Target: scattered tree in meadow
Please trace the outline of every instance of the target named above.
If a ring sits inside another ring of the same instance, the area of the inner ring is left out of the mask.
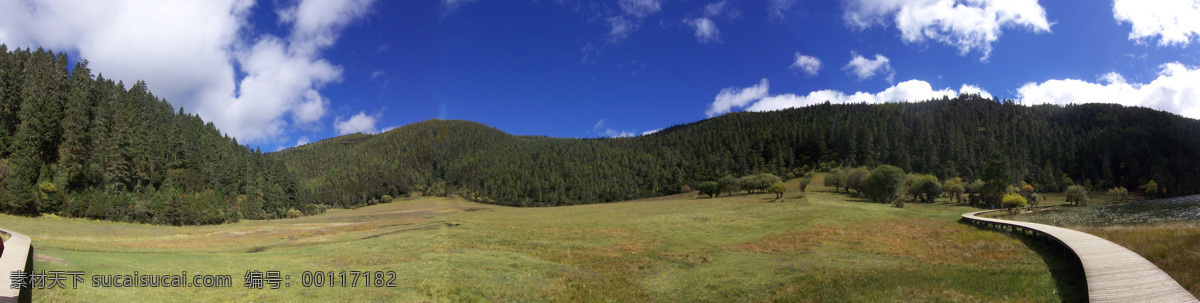
[[[863,193],[871,200],[880,203],[889,203],[894,201],[898,201],[898,197],[903,193],[903,184],[905,176],[903,170],[897,167],[889,165],[881,165],[869,173],[862,182]],[[903,207],[902,202],[898,202],[897,207]]]
[[[1079,185],[1071,185],[1065,192],[1066,198],[1066,202],[1071,203],[1076,206],[1081,206],[1079,205],[1087,206],[1090,202],[1087,189],[1083,186]]]
[[[906,193],[912,196],[914,201],[920,200],[926,203],[932,203],[936,198],[942,194],[943,190],[941,183],[938,180],[936,176],[925,174],[909,174],[906,178]]]
[[[787,190],[785,185],[782,181],[778,181],[768,187],[767,191],[776,195],[776,200],[782,199],[784,194]]]
[[[711,198],[719,194],[720,190],[720,186],[719,182],[713,181],[705,181],[700,183],[698,187],[700,194],[704,194],[709,196]]]
[[[828,187],[835,187],[835,193],[839,191],[837,189],[846,187],[846,182],[847,176],[846,171],[839,167],[840,168],[835,168],[825,175],[824,180],[824,185]]]
[[[956,177],[950,179],[943,183],[944,192],[949,198],[952,202],[957,203],[962,203],[963,195],[965,188],[961,178]]]
[[[1123,187],[1112,187],[1107,192],[1111,199],[1121,201],[1128,199],[1128,190]]]
[[[864,195],[864,180],[870,172],[866,167],[859,167],[853,168],[847,171],[846,176],[846,180],[844,186],[849,192],[849,189],[853,189],[859,193]]]
[[[1153,197],[1157,196],[1159,192],[1159,186],[1154,180],[1151,180],[1142,187],[1146,189],[1145,190],[1144,192],[1146,196]]]
[[[806,192],[806,190],[807,186],[811,183],[812,179],[811,177],[803,177],[798,181],[798,185],[801,192]]]
[[[742,190],[742,184],[739,178],[735,177],[731,175],[726,175],[718,180],[721,191],[726,193],[727,195],[731,195],[736,192]]]
[[[768,173],[763,173],[753,176],[754,188],[762,192],[766,192],[769,187],[777,182],[781,182],[780,178],[772,174]]]

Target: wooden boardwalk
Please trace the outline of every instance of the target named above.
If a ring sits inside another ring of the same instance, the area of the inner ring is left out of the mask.
[[[1200,302],[1177,282],[1156,266],[1136,253],[1102,238],[1086,233],[1064,228],[1041,224],[981,217],[976,216],[990,210],[963,214],[964,219],[976,224],[996,226],[1002,229],[1024,232],[1029,231],[1061,243],[1078,256],[1084,270],[1088,292],[1088,299],[1092,302]]]
[[[22,234],[9,231],[1,228],[0,231],[7,234],[11,237],[4,242],[2,255],[0,255],[0,303],[19,302],[20,289],[11,289],[11,272],[20,270],[24,271],[29,269],[27,262],[31,260],[31,242],[30,238]]]

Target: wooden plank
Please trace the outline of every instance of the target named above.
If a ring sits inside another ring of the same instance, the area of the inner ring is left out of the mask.
[[[1034,223],[979,217],[979,214],[993,211],[982,211],[964,214],[963,218],[972,222],[983,222],[1037,231],[1055,239],[1069,248],[1080,260],[1084,270],[1088,291],[1088,297],[1090,302],[1200,302],[1176,281],[1152,263],[1134,252],[1100,237],[1066,228]]]
[[[4,250],[2,255],[0,255],[0,303],[18,302],[20,291],[19,289],[11,289],[11,272],[26,269],[26,262],[29,257],[31,241],[30,238],[22,234],[2,229],[0,231],[7,234],[11,237],[4,244]]]

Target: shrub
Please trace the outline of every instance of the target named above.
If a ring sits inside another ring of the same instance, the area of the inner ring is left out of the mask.
[[[805,177],[807,178],[803,178],[798,182],[799,188],[801,192],[805,192],[807,187],[811,182],[813,178],[809,178]]]
[[[1128,197],[1128,190],[1123,187],[1115,187],[1108,190],[1107,193],[1113,200],[1126,200]]]
[[[1091,202],[1088,197],[1088,193],[1085,187],[1078,185],[1073,185],[1068,187],[1065,193],[1066,195],[1066,202],[1071,203],[1076,206],[1083,205],[1087,205]]]
[[[385,194],[380,198],[380,202],[383,203],[390,203],[394,201],[394,197]]]
[[[288,218],[297,218],[303,216],[303,214],[301,211],[294,208],[289,208],[286,214],[287,219]]]
[[[1003,196],[1001,204],[1011,212],[1016,208],[1026,207],[1029,204],[1026,198],[1020,195],[1016,194],[1007,194]]]

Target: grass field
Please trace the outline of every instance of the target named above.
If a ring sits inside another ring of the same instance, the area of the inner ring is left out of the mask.
[[[35,218],[0,216],[1,225],[32,237],[35,248],[36,270],[84,271],[86,282],[77,289],[36,290],[34,296],[37,301],[241,301],[347,300],[366,301],[1034,301],[1074,300],[1078,283],[1059,277],[1063,267],[1049,250],[1006,234],[957,223],[960,215],[973,209],[945,204],[909,204],[903,209],[867,202],[812,185],[809,193],[789,192],[783,202],[771,202],[772,194],[739,195],[709,199],[688,195],[618,203],[550,208],[512,208],[439,198],[402,201],[350,210],[332,210],[322,215],[285,220],[249,221],[217,226],[168,227],[49,217]],[[148,274],[232,275],[233,288],[91,288],[91,275],[134,273]],[[301,276],[303,271],[395,271],[394,287],[302,287]],[[279,270],[292,285],[279,289],[246,289],[242,278],[248,270]]]

